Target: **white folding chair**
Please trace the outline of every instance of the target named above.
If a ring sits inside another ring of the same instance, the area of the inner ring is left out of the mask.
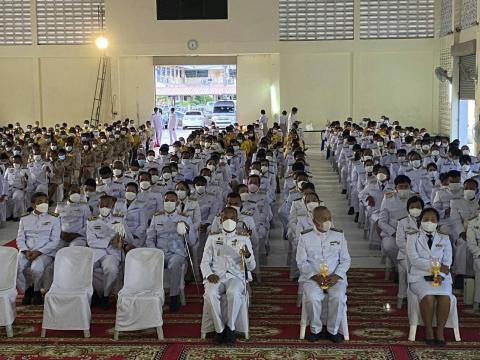
[[[18,252],[16,249],[8,247],[0,247],[0,326],[6,326],[7,337],[13,337],[13,329],[12,325],[16,317],[16,307],[15,303],[17,295],[16,284],[18,261]]]
[[[411,341],[415,341],[416,335],[417,326],[423,326],[424,324],[421,316],[419,303],[418,298],[408,287],[407,293],[408,301],[408,313],[410,328],[408,340]],[[455,340],[457,342],[461,341],[458,318],[457,307],[457,300],[454,294],[450,295],[451,303],[449,317],[446,324],[446,328],[453,328]],[[436,317],[434,313],[433,326],[437,325],[436,324]]]
[[[306,310],[305,297],[302,289],[302,293],[298,295],[301,296],[302,306],[302,311],[300,325],[300,337],[299,335],[300,340],[305,340],[306,327],[310,324],[310,320],[308,314]],[[345,341],[349,341],[349,333],[347,317],[347,306],[345,306],[344,314],[339,329],[339,333],[343,335]],[[322,310],[321,319],[323,324],[326,324],[328,313],[328,295],[327,293],[322,302]]]
[[[90,248],[82,247],[69,247],[60,249],[57,253],[55,259],[53,283],[50,289],[46,294],[44,308],[41,337],[45,337],[47,329],[56,330],[83,330],[85,338],[90,337],[90,332],[91,312],[90,307],[93,290],[92,284],[93,270],[93,252]]]
[[[250,303],[250,295],[251,289],[247,284],[247,290],[248,302],[246,297],[245,297],[238,315],[235,325],[235,331],[244,334],[245,339],[248,340],[249,338],[249,318],[248,307]],[[213,320],[211,315],[210,310],[206,303],[204,302],[202,315],[201,332],[201,339],[206,339],[207,334],[210,332],[215,331]],[[227,313],[227,299],[226,294],[223,294],[220,299],[221,303],[222,319],[225,324],[227,321],[226,315]]]
[[[156,328],[158,339],[163,341],[163,306],[165,297],[163,286],[164,262],[164,254],[162,250],[153,248],[138,248],[132,250],[127,253],[125,264],[125,268],[124,285],[118,294],[116,318],[115,324],[114,339],[117,340],[121,331],[134,331],[152,328]]]

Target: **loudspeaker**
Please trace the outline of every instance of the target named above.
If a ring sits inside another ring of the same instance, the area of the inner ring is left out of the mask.
[[[157,0],[157,20],[191,20],[214,19],[228,19],[228,0]]]

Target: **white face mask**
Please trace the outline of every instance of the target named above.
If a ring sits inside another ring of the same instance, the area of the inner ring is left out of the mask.
[[[109,216],[111,212],[111,208],[105,207],[103,207],[99,209],[99,212],[102,217],[107,217]]]
[[[437,227],[437,223],[429,222],[421,222],[421,227],[424,231],[428,233],[434,233]]]
[[[172,176],[171,173],[167,172],[168,173],[163,173],[162,176],[165,180],[170,180]]]
[[[16,170],[17,169],[21,168],[21,164],[15,163],[14,162],[13,166]]]
[[[261,169],[262,172],[265,173],[268,171],[268,166],[262,166]]]
[[[470,151],[468,150],[464,150],[462,151],[463,155],[469,155],[470,153]]]
[[[306,181],[301,181],[297,182],[297,189],[300,190],[301,190],[304,183],[306,183]]]
[[[317,208],[319,205],[319,203],[317,202],[310,202],[306,204],[306,207],[309,212],[312,213],[316,207]]]
[[[410,196],[411,192],[411,190],[409,189],[400,189],[398,190],[397,191],[398,195],[400,199],[406,199]]]
[[[417,208],[412,208],[410,209],[409,210],[409,214],[413,217],[418,218],[420,215],[422,211],[421,209]]]
[[[184,200],[187,196],[187,192],[184,190],[177,190],[175,191],[180,200]]]
[[[148,190],[150,188],[151,184],[149,181],[144,181],[140,182],[140,188],[143,190]]]
[[[419,168],[421,165],[421,160],[413,160],[412,162],[412,166],[415,168]]]
[[[431,148],[430,147],[429,145],[422,145],[422,150],[427,151]]]
[[[211,177],[209,176],[204,176],[205,180],[206,178],[207,184],[210,183],[211,179]]]
[[[173,213],[175,211],[176,207],[176,203],[171,201],[165,201],[164,204],[164,210],[168,213]]]
[[[195,185],[196,192],[201,195],[205,193],[206,189],[206,187],[204,186],[199,185]]]
[[[112,179],[110,178],[103,178],[102,180],[103,184],[110,184],[112,181]]]
[[[155,156],[149,155],[148,157],[147,155],[147,160],[151,162],[153,162],[155,160]]]
[[[330,221],[325,221],[322,225],[321,230],[324,232],[326,232],[330,230],[332,226],[332,222]]]
[[[122,170],[120,169],[113,169],[113,175],[116,176],[121,176],[122,174]]]
[[[247,192],[243,192],[245,193],[241,193],[240,195],[242,202],[245,202],[249,200],[250,198],[250,194]]]
[[[34,155],[33,157],[34,161],[41,161],[42,158],[41,155]]]
[[[230,233],[236,230],[237,223],[233,220],[232,219],[228,219],[224,221],[223,220],[222,226],[224,230],[225,231]]]
[[[153,175],[151,176],[152,180],[152,184],[153,182],[154,184],[158,182],[160,179],[161,178],[157,175]]]
[[[35,206],[36,211],[43,214],[48,212],[49,207],[48,204],[49,203],[43,203]]]
[[[135,199],[137,195],[135,192],[126,192],[125,195],[126,200],[131,201],[135,200]]]
[[[81,202],[80,201],[81,197],[79,193],[72,193],[69,197],[70,202],[75,203]]]
[[[387,179],[387,175],[383,173],[378,173],[376,177],[377,177],[377,179],[381,182],[385,181]]]
[[[432,150],[431,154],[434,156],[439,156],[439,151],[437,150]]]
[[[250,172],[250,175],[255,175],[260,176],[261,174],[261,172],[260,171],[256,169],[252,169]]]
[[[464,190],[464,198],[467,200],[473,200],[475,198],[476,194],[477,193],[473,190]]]
[[[216,171],[215,170],[215,166],[213,165],[207,165],[206,167],[212,172]]]
[[[395,154],[396,153],[396,149],[388,149],[388,153],[391,154]]]

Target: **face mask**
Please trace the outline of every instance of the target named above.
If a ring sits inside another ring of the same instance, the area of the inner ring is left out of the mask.
[[[224,230],[225,231],[230,233],[236,230],[237,223],[233,220],[232,219],[228,219],[224,221],[223,220],[222,226]]]
[[[172,171],[172,177],[173,177],[177,176],[178,172],[176,171]]]
[[[411,208],[410,210],[409,208],[409,213],[412,217],[417,218],[419,217],[422,211],[421,209],[415,208]]]
[[[373,166],[365,166],[365,171],[368,173],[372,173],[373,171]]]
[[[410,189],[401,189],[397,190],[398,195],[400,199],[406,199],[410,196],[411,192]]]
[[[170,173],[166,172],[168,173],[163,173],[162,175],[163,179],[168,180],[170,180],[172,175],[170,174],[172,173]]]
[[[470,153],[470,151],[468,150],[464,150],[462,151],[463,155],[469,155]]]
[[[182,159],[182,165],[186,165],[190,164],[190,159]]]
[[[421,222],[421,227],[424,231],[428,233],[434,233],[437,227],[437,223],[429,222]]]
[[[16,170],[17,169],[21,168],[21,164],[15,163],[14,162],[13,166]]]
[[[143,190],[148,190],[150,188],[151,184],[149,181],[144,181],[140,182],[140,188]]]
[[[271,156],[266,156],[266,158],[269,162],[273,161],[273,157]]]
[[[376,177],[377,177],[378,180],[382,182],[386,180],[387,179],[387,175],[383,173],[378,173]]]
[[[103,138],[100,140],[102,144],[105,144],[107,141],[107,139]]]
[[[200,195],[205,193],[206,189],[206,187],[205,186],[195,185],[195,187],[197,194],[201,194]]]
[[[370,156],[364,156],[363,159],[364,161],[371,160],[372,160],[372,157]]]
[[[427,151],[431,148],[430,147],[429,145],[423,145],[422,148],[422,150]]]
[[[265,173],[268,171],[268,166],[262,166],[261,169],[262,172]]]
[[[415,168],[419,168],[421,165],[421,160],[413,160],[412,162],[412,166]]]
[[[88,145],[84,145],[86,146],[83,146],[84,150],[89,150],[89,146]]]
[[[259,170],[255,169],[253,169],[250,171],[250,175],[257,175],[259,176],[261,174]]]
[[[462,189],[463,187],[461,183],[450,183],[449,185],[449,189],[452,191],[458,191]]]
[[[177,190],[175,191],[180,200],[184,200],[187,196],[187,192],[184,190]]]
[[[391,154],[395,154],[396,153],[396,149],[388,149],[388,153]]]
[[[50,150],[57,150],[57,146],[52,145],[50,148],[52,149]]]
[[[157,183],[160,179],[161,178],[157,175],[152,175],[152,183]]]
[[[48,212],[49,207],[48,204],[49,203],[43,203],[35,206],[36,211],[43,214]]]
[[[205,166],[212,172],[216,171],[215,170],[215,166],[210,164],[210,165]]]
[[[326,232],[330,230],[332,226],[332,222],[330,221],[326,221],[322,224],[321,229],[324,232]]]
[[[145,165],[146,161],[145,159],[139,159],[137,160],[138,162],[140,167],[143,167]]]
[[[307,203],[306,206],[307,210],[311,213],[313,212],[315,208],[319,206],[319,203],[317,202],[309,202],[311,203]]]
[[[470,165],[464,164],[466,165],[462,165],[462,171],[466,172],[470,171],[470,167],[471,169]]]
[[[81,198],[79,193],[72,193],[69,198],[70,202],[75,203],[81,202],[80,201]]]
[[[418,151],[419,150],[423,147],[420,145],[415,145],[415,147]]]
[[[126,192],[125,195],[126,200],[131,201],[132,201],[136,198],[137,194],[134,192]]]
[[[13,153],[13,155],[21,155],[21,151],[17,150],[14,150]]]
[[[237,213],[240,213],[240,207],[238,206],[229,205],[227,204],[228,207],[231,207],[237,211]]]
[[[106,184],[107,185],[111,183],[112,181],[112,179],[110,178],[102,178],[103,185],[104,184]]]
[[[405,156],[398,156],[398,160],[401,162],[405,161]]]
[[[258,185],[254,184],[249,184],[248,186],[249,192],[254,193],[257,191],[258,191],[259,187]]]
[[[475,198],[476,194],[477,193],[473,190],[464,190],[464,198],[467,200],[473,200]]]
[[[432,152],[431,152],[433,156],[438,156],[439,155],[439,151],[437,150],[432,150]]]
[[[383,147],[384,143],[382,142],[377,142],[377,146],[379,147]]]
[[[447,148],[448,147],[448,143],[442,143],[442,147]]]
[[[147,155],[147,159],[149,162],[153,162],[155,160],[155,156],[149,155],[148,157]]]
[[[102,217],[108,217],[110,215],[111,211],[111,209],[107,207],[103,207],[99,209],[99,212]]]
[[[241,193],[240,195],[242,202],[247,202],[250,198],[250,194],[247,192],[243,192],[245,193]]]
[[[113,175],[116,176],[121,176],[122,174],[122,170],[120,169],[113,169]]]
[[[164,202],[164,210],[168,213],[173,213],[175,211],[176,207],[176,203],[174,202],[169,201],[167,202],[168,201]]]
[[[206,180],[208,185],[209,182],[210,184],[211,178],[210,176],[203,176]]]
[[[41,155],[34,155],[33,157],[34,161],[41,161],[42,157],[41,159]]]

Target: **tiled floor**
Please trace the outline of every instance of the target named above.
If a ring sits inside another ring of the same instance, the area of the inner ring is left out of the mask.
[[[353,221],[353,217],[347,215],[347,203],[344,196],[340,194],[341,190],[338,181],[338,176],[332,171],[329,163],[324,160],[324,154],[316,149],[309,149],[308,156],[311,170],[314,177],[313,180],[316,186],[317,192],[320,197],[331,210],[333,215],[333,220],[336,228],[344,230],[349,245],[349,249],[352,259],[352,266],[357,268],[366,267],[372,268],[377,267],[382,267],[379,251],[368,249],[368,243],[362,238],[363,232]],[[281,200],[275,204],[273,226],[270,233],[270,253],[266,261],[261,263],[268,266],[285,266],[286,262],[288,247],[288,242],[282,239],[282,228],[280,222],[276,216]],[[15,239],[18,227],[18,223],[7,222],[0,230],[0,246],[11,240]]]

